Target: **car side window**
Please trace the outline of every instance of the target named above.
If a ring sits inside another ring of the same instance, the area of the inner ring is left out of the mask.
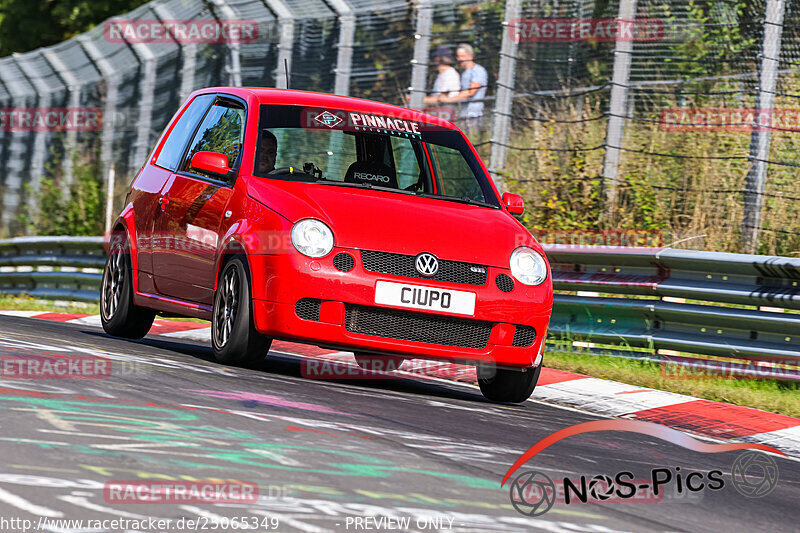
[[[423,173],[420,167],[415,148],[411,140],[395,137],[391,137],[392,150],[394,154],[395,163],[399,188],[406,189],[415,185],[424,180]]]
[[[475,179],[474,175],[465,158],[458,150],[444,146],[428,144],[433,163],[436,174],[439,178],[442,188],[441,195],[460,198],[467,198],[478,201],[485,202],[486,198],[479,182]]]
[[[205,175],[202,171],[190,168],[192,158],[197,152],[206,151],[220,153],[228,157],[228,168],[233,168],[236,164],[243,145],[245,116],[245,110],[240,107],[225,103],[217,103],[210,109],[191,142],[189,151],[185,161],[183,170]],[[219,179],[218,175],[212,178]]]
[[[191,103],[186,110],[181,116],[165,142],[155,164],[170,171],[174,171],[179,167],[182,155],[190,137],[210,104],[213,100],[215,96],[211,94],[197,96]]]

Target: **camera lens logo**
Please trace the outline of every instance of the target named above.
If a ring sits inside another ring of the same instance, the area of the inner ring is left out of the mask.
[[[741,454],[735,461],[732,467],[732,481],[735,488],[739,493],[749,498],[760,498],[772,492],[778,483],[778,466],[774,459],[768,455],[754,451],[749,451]]]
[[[556,496],[556,488],[552,480],[546,475],[540,472],[532,471],[527,471],[518,475],[513,481],[510,487],[510,497],[513,507],[519,512],[524,515],[533,517],[542,515],[551,509],[555,502]]]
[[[599,501],[605,501],[614,496],[615,487],[613,479],[607,475],[595,475],[590,481],[588,487],[589,494],[595,499]]]

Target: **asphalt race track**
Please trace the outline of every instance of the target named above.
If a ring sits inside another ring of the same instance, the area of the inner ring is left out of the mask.
[[[720,489],[678,494],[673,485],[659,502],[557,504],[548,513],[531,519],[511,507],[508,485],[501,489],[500,480],[519,455],[542,438],[569,425],[599,419],[593,415],[531,400],[520,406],[489,404],[473,386],[426,379],[325,381],[302,378],[300,356],[273,352],[260,368],[251,370],[224,367],[213,362],[209,345],[151,337],[135,342],[110,338],[97,328],[0,316],[0,357],[99,355],[113,360],[111,375],[101,379],[3,379],[1,397],[0,531],[22,531],[22,520],[30,520],[31,531],[116,531],[120,529],[65,525],[58,520],[172,519],[170,529],[127,529],[131,531],[189,531],[176,525],[180,519],[197,521],[194,529],[212,531],[214,522],[237,516],[260,521],[258,531],[537,531],[796,531],[800,513],[800,464],[795,460],[775,456],[781,477],[773,492],[762,498],[746,498],[731,486],[731,467],[740,452],[702,454],[648,436],[619,432],[600,432],[570,437],[547,449],[524,467],[559,479],[631,471],[639,479],[649,479],[653,468],[680,468],[682,472],[721,470],[726,485]],[[136,480],[211,480],[236,480],[258,484],[259,500],[251,504],[211,503],[127,503],[107,499],[106,483]]]

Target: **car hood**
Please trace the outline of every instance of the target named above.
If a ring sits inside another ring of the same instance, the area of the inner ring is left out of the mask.
[[[510,215],[502,210],[430,198],[420,197],[392,192],[331,185],[254,178],[248,185],[248,195],[294,223],[303,218],[317,218],[329,225],[333,231],[337,247],[365,249],[413,255],[427,251],[441,258],[508,268],[510,255],[514,248],[526,245],[541,251],[541,247],[524,227]]]

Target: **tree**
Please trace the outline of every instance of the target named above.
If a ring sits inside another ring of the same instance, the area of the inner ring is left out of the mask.
[[[61,42],[88,30],[109,18],[123,14],[147,2],[147,0],[0,0],[0,57],[9,55],[15,52],[24,52]]]

